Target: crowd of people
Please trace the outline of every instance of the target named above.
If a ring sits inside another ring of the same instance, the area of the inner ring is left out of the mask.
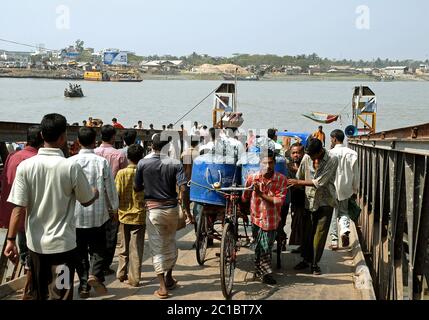
[[[97,143],[95,126],[91,118],[78,131],[79,152],[67,159],[63,151],[67,143],[67,121],[63,115],[49,114],[43,117],[40,126],[29,127],[26,148],[8,156],[1,179],[2,189],[0,201],[0,227],[8,228],[7,242],[4,252],[15,264],[19,259],[28,271],[23,299],[72,299],[74,273],[78,274],[79,282],[78,294],[82,298],[89,298],[92,289],[99,295],[106,295],[105,276],[115,273],[118,280],[136,287],[140,285],[145,236],[146,231],[154,269],[160,286],[153,294],[161,299],[168,298],[177,285],[173,272],[178,256],[175,236],[182,215],[188,224],[196,224],[203,205],[195,202],[191,213],[188,182],[192,179],[192,164],[198,156],[214,151],[218,140],[228,141],[240,154],[259,146],[260,170],[247,176],[246,185],[253,189],[242,193],[242,203],[249,203],[253,242],[255,250],[255,277],[268,285],[276,284],[271,265],[273,246],[276,239],[285,238],[284,228],[289,211],[292,219],[288,244],[300,246],[291,252],[301,254],[302,260],[294,269],[301,270],[309,268],[315,276],[322,273],[319,263],[331,228],[331,250],[337,250],[340,245],[349,246],[350,220],[348,212],[349,203],[356,197],[359,173],[356,153],[344,145],[344,132],[338,129],[331,132],[331,150],[325,149],[325,136],[321,128],[303,144],[299,141],[292,143],[289,138],[278,141],[276,128],[268,130],[266,137],[257,136],[252,130],[246,133],[236,129],[220,130],[195,123],[190,130],[189,140],[183,138],[188,135],[182,124],[183,139],[177,142],[160,132],[152,136],[151,152],[146,155],[134,129],[126,129],[122,137],[124,144],[121,148],[115,148],[117,129],[125,129],[114,117],[111,125],[101,125],[101,144]],[[279,156],[285,156],[287,165],[287,176],[275,171],[275,163]],[[118,240],[120,244],[118,252],[119,264],[116,271],[111,268]],[[144,128],[140,120],[136,128]],[[172,123],[164,129],[173,130]]]
[[[208,127],[205,125],[199,125],[198,122],[194,122],[194,124],[191,129],[190,132],[191,135],[195,135],[197,132],[201,136],[208,136]],[[89,127],[102,127],[104,123],[101,119],[96,119],[92,117],[89,117],[88,120],[82,120],[82,126]],[[151,123],[149,127],[145,128],[142,120],[138,120],[137,124],[133,125],[132,128],[141,130],[145,129],[154,130],[154,125]],[[125,129],[125,126],[118,122],[118,119],[114,117],[111,121],[112,126],[118,129]],[[175,126],[171,123],[167,125],[164,124],[161,126],[162,130],[173,130]],[[71,125],[75,126],[79,126],[79,122],[75,122]],[[183,123],[181,126],[181,130],[187,132],[184,128]]]

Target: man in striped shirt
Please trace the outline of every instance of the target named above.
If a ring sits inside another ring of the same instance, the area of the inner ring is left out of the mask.
[[[244,191],[242,198],[243,202],[251,201],[250,207],[253,237],[256,245],[255,250],[255,276],[261,278],[263,283],[270,284],[276,284],[276,280],[272,276],[271,262],[273,245],[276,237],[276,231],[281,220],[281,209],[286,197],[287,189],[287,178],[283,175],[274,171],[275,163],[275,156],[273,150],[269,150],[260,154],[261,166],[260,171],[247,177],[246,183],[246,187],[254,186],[254,190]]]
[[[95,154],[94,150],[96,142],[96,133],[94,129],[89,127],[83,127],[79,129],[78,140],[82,148],[77,155],[69,158],[81,166],[91,186],[96,188],[101,191],[98,200],[94,202],[91,206],[84,207],[77,202],[75,208],[77,245],[79,258],[77,266],[77,272],[80,280],[79,293],[81,298],[88,298],[91,287],[95,289],[98,294],[105,294],[107,291],[104,285],[104,275],[103,271],[106,254],[106,232],[105,227],[110,218],[110,213],[118,209],[119,202],[113,176],[108,161],[104,158]],[[91,258],[91,262],[88,261],[88,254]]]

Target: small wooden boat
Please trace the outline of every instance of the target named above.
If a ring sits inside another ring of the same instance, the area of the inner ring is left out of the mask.
[[[84,95],[80,85],[76,84],[72,85],[73,84],[69,84],[69,88],[65,88],[64,92],[64,96],[67,97],[73,98],[76,97],[83,97]]]
[[[307,118],[319,123],[328,124],[337,121],[340,116],[341,115],[335,115],[318,112],[310,112],[312,113],[302,114],[302,115]]]

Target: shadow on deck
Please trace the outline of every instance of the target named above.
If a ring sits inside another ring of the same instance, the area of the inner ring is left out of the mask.
[[[253,279],[253,252],[244,246],[240,250],[236,269],[233,300],[257,300],[261,299],[290,300],[370,300],[375,298],[371,280],[365,272],[367,270],[354,227],[351,236],[351,247],[333,252],[326,248],[320,264],[323,274],[319,276],[311,275],[310,270],[296,271],[292,268],[301,260],[299,255],[290,253],[292,246],[288,246],[287,251],[282,253],[282,269],[274,269],[274,276],[278,283],[274,286],[266,285]],[[209,248],[207,252],[207,259],[203,267],[198,265],[192,245],[195,238],[192,225],[177,233],[179,256],[174,272],[174,276],[178,281],[178,287],[171,292],[170,299],[191,300],[223,300],[220,284],[219,267],[219,259],[216,255],[220,250],[220,243],[215,241],[214,246]],[[117,280],[115,275],[106,276],[106,282],[109,292],[107,296],[97,297],[92,290],[90,300],[146,300],[159,299],[152,294],[159,286],[151,263],[150,252],[146,241],[142,274],[141,287],[131,287],[126,282],[122,283]],[[19,299],[21,294],[19,290],[4,299]],[[76,275],[74,299],[80,300],[77,293],[78,283]],[[117,257],[114,258],[113,270],[117,265]],[[276,258],[275,252],[272,259]]]

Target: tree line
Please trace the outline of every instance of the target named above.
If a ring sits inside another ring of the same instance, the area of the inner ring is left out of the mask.
[[[236,53],[229,57],[215,57],[204,54],[193,53],[186,56],[162,55],[138,56],[129,56],[129,62],[139,62],[145,60],[149,61],[156,60],[182,60],[187,66],[195,66],[203,64],[235,64],[244,67],[251,65],[259,66],[264,65],[268,65],[276,67],[280,67],[286,65],[299,66],[306,70],[311,65],[318,65],[322,68],[328,68],[334,65],[341,66],[380,68],[391,66],[406,66],[412,68],[418,68],[420,64],[429,64],[429,60],[419,61],[410,59],[404,60],[394,60],[378,58],[370,61],[360,60],[338,60],[319,57],[316,53],[291,56],[288,55],[282,56],[271,54],[244,54]]]

